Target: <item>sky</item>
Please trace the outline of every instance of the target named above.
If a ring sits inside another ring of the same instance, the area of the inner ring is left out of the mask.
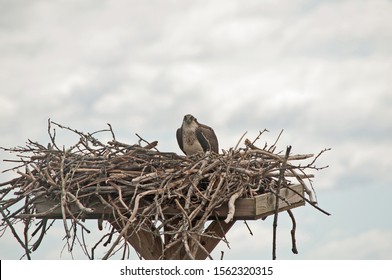
[[[297,223],[297,237],[298,255],[291,254],[290,221],[287,214],[279,214],[277,259],[392,259],[392,224],[390,202],[392,195],[391,151],[392,137],[392,0],[291,0],[220,0],[116,1],[102,0],[70,1],[26,0],[10,1],[0,0],[0,146],[11,147],[24,144],[27,139],[48,143],[47,126],[48,119],[85,132],[91,132],[106,128],[111,124],[118,139],[128,143],[137,143],[136,133],[151,141],[158,140],[158,150],[180,153],[174,135],[185,114],[191,113],[201,122],[214,128],[222,149],[234,147],[245,132],[247,138],[254,139],[260,130],[269,129],[259,143],[273,143],[282,129],[283,133],[277,145],[282,150],[291,144],[293,153],[317,153],[325,148],[332,148],[319,159],[319,165],[330,165],[327,169],[316,172],[313,183],[320,207],[333,214],[328,217],[308,205],[293,210]],[[253,236],[241,220],[227,234],[230,248],[220,243],[212,255],[219,259],[223,250],[225,259],[272,259],[272,216],[264,221],[249,221]],[[59,220],[48,233],[41,246],[31,257],[38,259],[86,259],[82,252],[75,250],[72,255],[63,249],[64,230]],[[19,259],[24,252],[11,233],[6,232],[0,239],[0,259]],[[2,160],[13,156],[0,151],[0,170],[13,166]],[[96,224],[92,224],[91,244],[100,237]],[[0,182],[13,178],[17,174],[8,172],[0,174]],[[62,139],[64,145],[75,144],[66,134]],[[133,251],[130,258],[138,258]]]

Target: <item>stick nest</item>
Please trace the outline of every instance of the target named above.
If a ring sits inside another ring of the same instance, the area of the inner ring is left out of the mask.
[[[201,241],[206,238],[228,241],[224,238],[204,229],[209,220],[214,220],[214,209],[224,204],[229,204],[229,210],[225,222],[231,222],[235,211],[234,202],[237,198],[247,198],[270,192],[277,196],[279,188],[289,187],[295,184],[301,184],[307,194],[306,201],[316,206],[316,201],[309,171],[323,169],[315,166],[315,161],[325,150],[316,155],[284,155],[275,152],[277,139],[273,145],[260,148],[254,144],[265,131],[261,132],[254,141],[244,140],[245,147],[241,148],[237,146],[219,154],[209,153],[192,157],[181,156],[174,153],[161,152],[157,150],[157,142],[147,142],[139,136],[138,144],[130,145],[117,141],[111,126],[107,129],[92,133],[83,133],[71,128],[63,126],[49,120],[48,124],[49,144],[44,145],[28,140],[25,147],[1,148],[8,152],[17,154],[17,160],[5,160],[17,163],[15,167],[4,171],[16,171],[18,177],[0,184],[0,211],[3,217],[0,227],[0,238],[8,228],[23,248],[27,259],[39,247],[45,234],[49,230],[48,219],[54,211],[61,212],[68,249],[71,252],[77,241],[90,259],[94,258],[94,251],[99,244],[106,246],[111,244],[102,259],[111,258],[118,250],[123,252],[122,258],[129,257],[129,244],[122,241],[129,240],[130,235],[142,231],[151,233],[154,238],[162,239],[162,250],[155,258],[169,258],[168,251],[178,247],[177,252],[170,252],[172,257],[181,252],[184,258],[193,259],[200,251],[211,258]],[[89,252],[84,241],[84,234],[90,232],[82,221],[95,213],[97,203],[112,214],[99,216],[99,221],[105,220],[109,221],[111,231],[103,236]],[[66,148],[56,144],[56,129],[65,130],[78,137],[79,141],[74,145]],[[43,212],[37,211],[37,206],[40,201],[51,201],[51,207]],[[95,136],[99,133],[110,134],[112,140],[104,144]],[[23,233],[18,233],[15,224],[22,221],[24,225]],[[310,163],[302,164],[297,163],[310,159]],[[33,224],[34,219],[39,219],[39,223]],[[172,214],[166,215],[170,209]]]

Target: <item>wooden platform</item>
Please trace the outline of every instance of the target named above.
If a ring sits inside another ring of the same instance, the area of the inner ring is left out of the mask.
[[[235,212],[232,220],[228,221],[224,221],[227,217],[229,210],[227,202],[214,210],[210,217],[211,222],[204,230],[205,235],[200,238],[198,246],[191,259],[205,260],[224,237],[237,220],[255,220],[264,218],[275,213],[275,208],[276,196],[271,193],[266,193],[250,198],[240,198],[235,201]],[[127,240],[143,259],[151,260],[162,259],[174,259],[181,260],[190,259],[190,255],[186,253],[182,243],[180,242],[175,246],[169,245],[171,236],[164,233],[160,236],[152,232],[143,230],[135,230],[131,224],[128,228],[123,228],[121,224],[116,221],[113,216],[111,207],[106,207],[97,200],[92,202],[85,206],[93,209],[92,213],[80,215],[80,209],[75,205],[71,205],[70,210],[75,217],[86,219],[106,219],[118,232],[122,232]],[[305,205],[305,201],[303,198],[304,190],[302,185],[295,185],[290,187],[292,189],[284,188],[280,190],[279,212]],[[46,199],[35,200],[36,211],[37,217],[52,219],[61,219],[63,218],[58,201],[54,201]],[[173,206],[166,207],[163,214],[167,219],[182,212]],[[139,210],[141,211],[149,203],[147,199],[144,206],[140,205]],[[131,214],[123,212],[125,216]],[[214,239],[207,236],[215,236]],[[151,224],[151,228],[155,227]]]
[[[275,195],[271,193],[266,193],[250,198],[240,198],[236,200],[235,209],[234,220],[256,220],[273,214],[275,210]],[[299,195],[296,192],[300,193],[303,197],[304,192],[302,185],[295,185],[290,187],[297,192],[284,188],[280,190],[280,196],[286,199],[284,200],[286,201],[280,200],[279,207],[279,211],[283,211],[305,205],[304,199]],[[50,219],[62,219],[62,215],[60,207],[56,207],[57,201],[40,198],[35,202],[36,214],[41,214],[45,213],[44,217]],[[93,213],[83,215],[83,219],[96,219],[104,217],[108,219],[111,218],[112,212],[110,208],[105,206],[97,200],[92,202],[84,206],[94,209]],[[214,218],[225,219],[229,210],[226,202],[225,204],[215,209],[213,215],[210,216]],[[168,216],[179,214],[178,209],[170,206],[164,210],[164,214]],[[74,204],[71,208],[71,212],[77,217],[80,211],[81,210]],[[143,205],[141,205],[140,210],[143,210]]]

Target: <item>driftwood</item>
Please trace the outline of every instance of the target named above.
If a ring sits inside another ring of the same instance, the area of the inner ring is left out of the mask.
[[[131,145],[117,141],[111,126],[98,133],[110,133],[113,139],[105,144],[95,137],[98,132],[86,134],[50,121],[47,128],[51,143],[44,145],[29,140],[24,147],[1,148],[8,152],[17,154],[17,160],[6,160],[15,162],[17,166],[12,168],[19,176],[7,182],[0,183],[0,212],[3,218],[0,227],[0,234],[9,228],[24,250],[27,258],[38,248],[50,226],[49,219],[62,218],[68,250],[72,251],[80,227],[82,234],[91,232],[82,222],[87,218],[98,219],[98,227],[102,230],[102,221],[108,221],[112,229],[92,248],[95,249],[106,237],[107,252],[102,259],[108,259],[122,247],[129,252],[125,240],[145,259],[198,259],[211,258],[210,253],[219,241],[226,242],[225,234],[235,222],[236,201],[242,198],[251,198],[270,193],[276,197],[275,218],[279,212],[292,208],[289,200],[281,195],[281,190],[291,190],[318,209],[310,180],[314,176],[307,171],[323,169],[314,165],[316,160],[326,149],[317,155],[283,155],[275,153],[276,145],[260,148],[254,145],[264,131],[252,142],[246,138],[244,148],[235,147],[220,154],[209,153],[192,157],[181,156],[174,153],[161,152],[157,150],[157,142],[148,142],[139,136],[139,143]],[[79,140],[76,144],[66,148],[56,143],[56,129],[65,130],[77,135]],[[23,233],[18,233],[13,225],[22,220],[25,225]],[[293,223],[293,252],[297,250],[295,244],[295,219],[290,210]],[[304,197],[294,186],[300,186],[309,198]],[[220,218],[222,206],[227,208],[224,219]],[[31,222],[36,219],[41,219],[34,230]],[[93,250],[87,255],[90,259],[95,258]],[[279,209],[279,201],[288,208]],[[313,159],[307,164],[302,164],[302,160]],[[208,220],[212,222],[206,227]]]

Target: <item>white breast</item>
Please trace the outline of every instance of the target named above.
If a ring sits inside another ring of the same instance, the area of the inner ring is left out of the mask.
[[[193,123],[183,128],[183,146],[184,150],[187,155],[192,155],[201,152],[203,152],[203,149],[196,137],[196,132],[197,125]]]

